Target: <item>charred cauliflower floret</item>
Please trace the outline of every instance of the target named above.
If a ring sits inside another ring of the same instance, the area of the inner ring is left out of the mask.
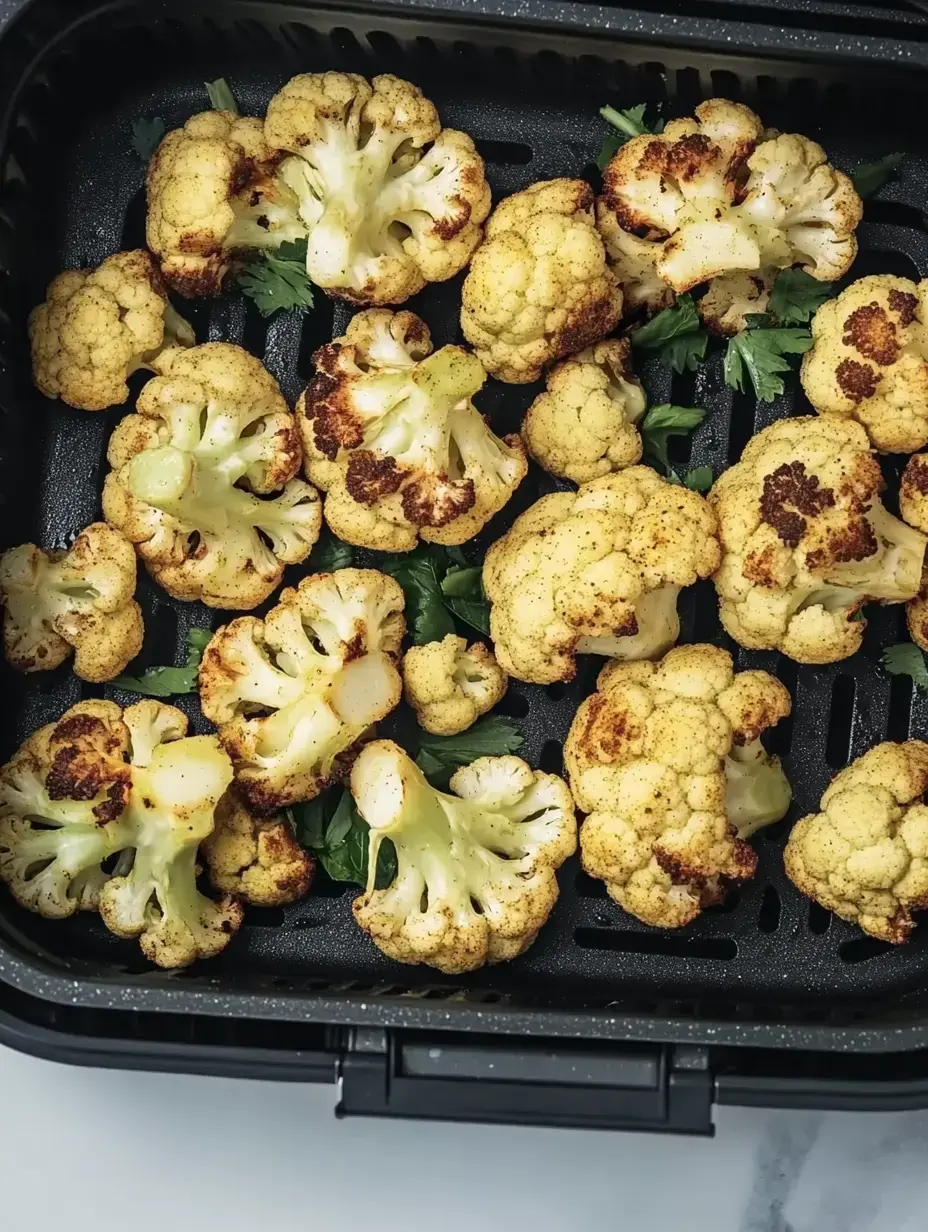
[[[67,551],[46,552],[33,544],[21,545],[0,555],[0,601],[4,609],[4,652],[9,663],[18,671],[30,672],[54,669],[74,653],[74,674],[87,681],[102,682],[118,676],[142,648],[144,630],[141,609],[135,600],[136,562],[133,546],[118,532],[103,523],[94,523],[81,532]]]
[[[490,631],[499,663],[512,676],[536,684],[573,679],[577,653],[603,654],[623,660],[661,656],[677,639],[680,627],[676,607],[679,590],[713,574],[720,560],[715,515],[700,494],[662,479],[653,469],[635,466],[584,484],[576,493],[561,492],[544,496],[527,510],[487,553],[482,579],[491,604]]]
[[[760,734],[789,714],[792,700],[783,685],[763,671],[734,673],[730,654],[712,645],[686,645],[671,650],[660,663],[610,663],[600,674],[596,693],[581,703],[563,749],[571,790],[580,809],[589,814],[580,829],[581,860],[586,873],[604,881],[611,897],[630,914],[655,927],[676,928],[690,923],[704,907],[722,900],[729,884],[750,878],[756,869],[756,854],[744,839],[760,827],[780,820],[788,810],[792,792],[777,759],[764,752]]]
[[[242,616],[217,631],[204,653],[198,677],[203,714],[219,727],[219,735],[235,766],[237,787],[248,804],[259,814],[267,814],[293,803],[314,798],[332,781],[344,776],[369,728],[389,713],[400,702],[402,687],[396,661],[405,629],[403,592],[394,580],[374,570],[343,569],[331,574],[317,574],[303,579],[296,589],[287,588],[263,620]]]
[[[328,72],[302,74],[290,80],[270,101],[265,124],[266,140],[279,156],[287,152],[274,177],[281,194],[288,194],[308,237],[307,271],[311,279],[328,293],[358,304],[400,303],[430,283],[448,279],[464,268],[482,237],[482,226],[491,204],[482,161],[469,135],[442,128],[434,105],[413,84],[386,73],[369,81],[356,74]]]
[[[922,320],[928,321],[928,280],[918,283],[891,275],[876,275],[860,278],[838,296],[819,307],[810,325],[814,343],[803,359],[801,379],[807,397],[817,412],[842,415],[862,423],[874,448],[888,452],[912,453],[928,444],[928,330]]]
[[[58,275],[47,288],[45,301],[31,312],[28,323],[34,384],[47,398],[58,398],[78,410],[97,411],[125,403],[129,395],[128,376],[140,369],[157,370],[172,348],[192,346],[195,340],[192,328],[170,305],[160,275],[150,255],[142,249],[114,254],[94,269],[72,270]]]
[[[860,647],[866,622],[857,615],[866,602],[901,603],[913,598],[919,589],[926,537],[887,512],[880,499],[884,481],[863,427],[849,419],[828,415],[782,419],[751,439],[738,462],[717,481],[708,498],[718,516],[723,561],[714,579],[720,600],[720,618],[729,635],[747,649],[776,649],[800,663],[823,664],[845,659]]]
[[[705,295],[697,301],[696,306],[703,324],[714,333],[726,337],[731,337],[743,331],[747,326],[746,316],[763,314],[766,310],[775,279],[774,275],[766,270],[753,274],[732,274],[719,276],[710,281]]]
[[[672,305],[675,300],[674,290],[658,275],[657,264],[661,251],[661,245],[651,240],[641,238],[626,231],[618,224],[616,215],[601,198],[596,201],[596,225],[604,244],[608,265],[620,285],[623,298],[623,313],[629,317],[641,309],[650,315]]]
[[[557,179],[536,183],[499,203],[486,225],[486,240],[476,252],[462,289],[461,328],[489,374],[508,383],[526,383],[537,379],[550,363],[584,349],[609,334],[621,315],[622,294],[615,277],[606,266],[604,245],[593,223],[593,192],[583,180]]]
[[[180,711],[149,699],[125,709],[106,701],[85,701],[69,709],[58,721],[37,731],[0,772],[0,876],[20,903],[48,918],[63,918],[80,909],[99,911],[106,926],[119,936],[138,938],[144,955],[156,965],[171,968],[220,953],[240,925],[243,911],[233,898],[210,901],[197,890],[197,847],[212,832],[215,809],[232,778],[232,765],[214,737],[186,737],[187,719]],[[118,855],[118,868],[111,874],[103,869]]]
[[[129,538],[154,579],[176,600],[200,600],[211,607],[249,610],[262,602],[279,586],[285,566],[306,559],[321,529],[321,505],[315,489],[296,477],[302,454],[297,426],[274,379],[257,360],[237,345],[210,343],[177,354],[168,371],[149,382],[139,396],[136,413],[124,418],[111,436],[107,454],[111,470],[103,487],[104,518]]]
[[[576,823],[573,802],[566,784],[559,777],[533,770],[516,756],[484,757],[457,771],[450,780],[450,794],[436,790],[402,749],[390,741],[374,741],[361,752],[351,773],[351,790],[360,813],[371,829],[367,889],[353,904],[354,919],[379,949],[395,961],[426,964],[453,975],[517,957],[531,945],[559,897],[556,870],[576,849]],[[385,838],[391,839],[396,850],[397,874],[387,889],[374,889],[378,849]]]
[[[900,515],[907,524],[928,535],[928,454],[915,454],[909,461],[902,475],[899,496]],[[923,650],[928,651],[928,565],[923,565],[921,584],[917,595],[906,604],[906,619],[911,639]]]
[[[793,826],[784,854],[785,871],[799,890],[820,904],[878,939],[897,945],[908,940],[915,924],[911,912],[928,907],[928,808],[922,800],[928,786],[928,744],[914,739],[903,743],[882,743],[869,750],[836,776],[821,798],[820,812],[804,817]]]
[[[291,903],[305,896],[311,884],[315,870],[315,861],[299,844],[288,821],[278,817],[262,819],[255,816],[233,787],[225,794],[216,809],[214,831],[203,843],[201,849],[211,883],[218,891],[233,895],[254,906],[275,907]]]
[[[439,735],[453,735],[463,731],[503,699],[509,679],[488,647],[478,642],[468,647],[465,638],[447,634],[442,640],[412,647],[406,652],[402,665],[405,701],[415,710],[419,724],[428,732]]]
[[[647,398],[631,371],[629,342],[625,339],[606,340],[555,366],[547,375],[546,390],[533,401],[522,423],[522,436],[527,449],[536,462],[552,474],[580,484],[637,463],[642,455],[642,441],[635,425],[644,413]]]
[[[527,463],[519,436],[497,438],[471,400],[487,378],[479,359],[459,346],[446,346],[433,353],[426,323],[412,313],[377,309],[357,314],[343,336],[315,352],[316,373],[296,407],[308,479],[326,492],[325,517],[335,534],[349,543],[380,550],[407,551],[420,539],[457,546],[473,537],[508,500],[526,473]]]

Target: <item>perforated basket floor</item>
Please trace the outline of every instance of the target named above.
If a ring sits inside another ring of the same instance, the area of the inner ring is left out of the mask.
[[[672,115],[715,93],[749,102],[770,126],[798,129],[821,140],[837,164],[849,168],[899,147],[909,152],[900,176],[866,212],[855,275],[883,270],[914,277],[928,274],[928,233],[923,215],[928,146],[913,78],[879,79],[863,70],[740,61],[618,47],[607,40],[467,30],[428,20],[316,15],[279,4],[190,5],[185,19],[147,20],[129,4],[42,54],[11,118],[0,165],[0,422],[3,426],[0,521],[3,546],[28,538],[55,546],[100,514],[105,442],[124,409],[101,415],[80,414],[43,400],[31,389],[24,335],[26,314],[58,269],[95,264],[113,251],[144,244],[143,167],[130,148],[131,123],[139,116],[161,115],[170,128],[208,104],[201,82],[225,75],[247,113],[262,112],[271,94],[294,72],[329,68],[394,72],[417,81],[438,104],[444,123],[473,133],[486,160],[495,199],[539,179],[560,175],[597,176],[592,162],[604,132],[596,111],[605,100],[622,107],[648,100]],[[889,681],[877,665],[880,647],[904,636],[901,610],[871,608],[863,652],[833,668],[801,668],[774,655],[737,652],[738,666],[772,669],[794,695],[794,718],[774,732],[772,745],[783,757],[796,797],[788,819],[758,836],[758,877],[681,933],[656,933],[626,916],[572,860],[561,872],[561,900],[534,947],[517,961],[458,982],[390,963],[359,933],[350,917],[351,890],[319,878],[309,898],[286,910],[249,910],[245,926],[221,959],[183,975],[236,989],[344,985],[483,989],[492,994],[580,1004],[644,994],[763,1004],[852,1002],[862,1008],[916,988],[928,978],[928,929],[898,950],[869,939],[802,899],[782,873],[782,848],[792,820],[814,807],[831,774],[878,739],[926,733],[928,699],[912,697],[908,680]],[[200,338],[237,341],[264,360],[292,402],[310,376],[312,350],[345,328],[347,310],[321,297],[311,315],[283,314],[266,323],[236,295],[216,302],[183,305]],[[710,414],[676,461],[725,468],[754,431],[779,417],[809,412],[794,378],[787,397],[762,407],[724,387],[718,354],[699,373],[674,376],[653,364],[643,372],[653,401],[704,405]],[[136,979],[148,971],[134,944],[118,942],[92,917],[51,925],[25,913],[0,897],[0,942],[70,973]],[[547,770],[561,770],[561,746],[578,703],[592,688],[599,663],[589,660],[574,683],[543,688],[513,683],[502,709],[524,725],[527,759]],[[1,753],[82,696],[118,696],[109,688],[87,687],[63,670],[23,682],[2,677]],[[173,662],[188,627],[221,622],[200,605],[173,603],[143,576],[147,663]],[[459,279],[410,300],[441,343],[458,339]],[[736,649],[719,630],[713,589],[705,584],[684,595],[684,640],[707,640]],[[514,431],[537,389],[489,383],[479,402],[499,431]],[[478,552],[554,482],[534,468],[510,506],[467,552]],[[206,727],[193,700],[180,701],[200,730]]]

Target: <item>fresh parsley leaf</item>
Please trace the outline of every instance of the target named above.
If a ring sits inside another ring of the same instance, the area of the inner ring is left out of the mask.
[[[805,328],[771,328],[766,325],[768,318],[761,316],[747,316],[748,328],[729,340],[724,357],[723,370],[725,383],[743,392],[745,380],[749,379],[757,398],[762,401],[771,401],[784,391],[784,382],[781,374],[790,370],[790,363],[784,356],[805,353],[812,345],[811,333]]]
[[[807,323],[818,309],[833,293],[833,284],[817,280],[800,268],[787,268],[778,274],[768,302],[767,311],[781,327]]]
[[[237,102],[226,80],[222,77],[214,81],[204,83],[208,94],[211,108],[218,110],[227,110],[239,115],[239,110]]]
[[[681,478],[677,472],[671,470],[667,477],[671,483],[679,484],[695,491],[705,493],[710,489],[714,481],[713,469],[709,466],[700,466],[690,470]]]
[[[422,732],[419,739],[419,751],[415,762],[434,786],[445,787],[454,770],[485,756],[499,756],[517,751],[523,745],[523,736],[510,720],[501,716],[489,716],[481,719],[465,731],[453,736],[441,737]]]
[[[354,563],[355,549],[330,533],[324,533],[314,548],[310,560],[312,567],[319,572],[332,572],[338,569],[349,567]]]
[[[489,604],[483,588],[482,575],[482,566],[474,566],[454,564],[450,567],[441,583],[441,589],[445,606],[461,620],[485,635],[489,635]]]
[[[132,148],[143,162],[147,163],[165,134],[166,128],[164,120],[159,116],[153,117],[143,117],[135,121],[132,127]]]
[[[440,548],[436,550],[430,545],[422,545],[411,553],[386,557],[381,566],[383,571],[396,579],[405,594],[407,627],[414,644],[419,645],[439,640],[454,630],[454,621],[444,602],[439,571],[444,574],[444,560]]]
[[[353,883],[366,888],[368,868],[369,828],[359,814],[349,791],[340,786],[333,786],[311,801],[295,806],[290,813],[300,843],[318,859],[332,880]],[[382,889],[391,883],[397,872],[395,848],[388,838],[379,847],[375,888]]]
[[[613,126],[613,130],[605,138],[596,162],[598,169],[603,171],[618,149],[630,138],[645,133],[657,134],[663,130],[663,121],[658,120],[651,128],[644,122],[645,104],[640,104],[634,107],[621,111],[608,105],[601,108],[599,113],[603,119]]]
[[[645,457],[652,461],[666,474],[670,474],[672,470],[668,454],[669,437],[682,436],[701,424],[705,418],[707,412],[698,408],[686,408],[664,404],[649,409],[639,427],[641,434]]]
[[[704,358],[708,342],[708,334],[702,325],[694,302],[689,293],[679,296],[676,303],[660,312],[630,334],[630,340],[634,348],[656,352],[676,372],[681,373],[686,369],[695,370],[700,360]]]
[[[913,681],[916,687],[924,691],[928,691],[928,671],[922,651],[911,642],[890,645],[884,649],[881,659],[884,668],[890,675],[908,675]]]
[[[198,671],[202,655],[213,635],[211,629],[193,628],[187,633],[187,652],[184,667],[162,666],[148,668],[140,677],[120,676],[111,681],[112,685],[125,691],[155,697],[167,697],[175,695],[194,693],[197,689]]]
[[[888,155],[872,163],[864,164],[850,175],[855,188],[861,198],[865,200],[872,197],[889,181],[893,178],[897,169],[905,157],[905,153],[897,152]]]
[[[260,258],[244,267],[238,277],[239,286],[245,295],[253,300],[263,316],[268,317],[280,310],[297,309],[304,312],[313,306],[313,285],[306,271],[306,256],[307,244],[306,239],[282,242],[277,249],[264,252]]]

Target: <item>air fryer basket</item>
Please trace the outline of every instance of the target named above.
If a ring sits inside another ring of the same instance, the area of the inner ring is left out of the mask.
[[[0,547],[30,539],[55,547],[99,515],[106,439],[125,409],[92,416],[45,401],[31,388],[24,318],[53,274],[144,243],[143,167],[130,145],[132,122],[159,114],[171,128],[208,104],[202,82],[225,75],[246,113],[261,113],[274,90],[294,72],[330,68],[408,76],[437,103],[444,123],[473,133],[486,160],[495,200],[536,180],[562,175],[597,177],[593,161],[604,132],[597,107],[648,102],[667,115],[685,113],[704,96],[723,95],[754,105],[766,123],[819,138],[837,164],[848,169],[898,148],[908,152],[898,179],[867,207],[855,275],[878,272],[928,276],[928,230],[922,210],[928,167],[921,78],[911,70],[754,58],[622,43],[611,37],[451,22],[418,10],[414,16],[270,3],[191,0],[183,5],[116,4],[45,39],[25,24],[0,43],[0,78],[9,92],[23,64],[36,57],[4,120],[0,167]],[[928,703],[902,677],[890,681],[878,666],[880,647],[905,637],[902,609],[872,607],[863,652],[831,668],[800,668],[776,655],[741,652],[720,631],[712,586],[702,585],[684,596],[684,641],[708,640],[735,650],[738,666],[773,670],[794,695],[794,716],[772,735],[796,794],[788,819],[757,837],[758,876],[681,933],[652,931],[624,914],[572,860],[561,872],[561,900],[534,946],[519,960],[460,979],[390,963],[361,934],[350,917],[353,890],[319,878],[309,898],[286,909],[248,910],[245,926],[221,958],[173,977],[150,971],[133,943],[118,941],[91,916],[49,924],[0,896],[0,978],[48,998],[94,1004],[353,1021],[387,1020],[438,1006],[451,1026],[478,1007],[483,1029],[505,1008],[527,1032],[542,1009],[569,1016],[574,1024],[600,1010],[597,1034],[609,1034],[603,1007],[655,1014],[670,1003],[679,1017],[765,1021],[920,1022],[920,987],[928,983],[928,929],[896,950],[869,938],[805,900],[783,875],[782,850],[791,823],[814,807],[833,772],[879,739],[925,734]],[[312,350],[344,329],[349,310],[320,296],[310,315],[280,314],[268,322],[234,293],[218,301],[182,305],[201,339],[237,341],[265,361],[292,403],[311,373]],[[766,405],[724,387],[717,355],[702,371],[675,376],[653,363],[643,371],[652,401],[704,405],[711,414],[675,458],[680,465],[711,464],[717,473],[738,456],[751,433],[782,416],[810,413],[794,377],[785,397]],[[579,700],[591,690],[599,663],[590,660],[571,685],[530,686],[514,682],[501,709],[523,725],[527,760],[547,770],[560,771],[562,744]],[[66,668],[22,680],[0,675],[0,755],[83,696],[127,697],[80,682]],[[221,622],[202,605],[174,603],[142,574],[139,593],[146,617],[145,663],[174,662],[188,628]],[[438,343],[457,341],[460,279],[430,288],[408,304],[425,317]],[[499,431],[514,431],[537,388],[489,384],[479,401]],[[533,469],[510,506],[468,552],[474,556],[555,481]],[[199,731],[207,728],[193,699],[180,700]]]

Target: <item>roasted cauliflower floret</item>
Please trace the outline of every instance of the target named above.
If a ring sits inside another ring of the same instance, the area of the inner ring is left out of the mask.
[[[224,795],[216,810],[214,831],[202,844],[201,853],[205,861],[211,884],[219,891],[233,895],[254,906],[269,907],[283,906],[304,897],[308,891],[315,871],[315,861],[299,844],[288,821],[278,817],[262,819],[255,816],[233,787]]]
[[[0,772],[0,877],[24,906],[52,919],[66,917],[81,909],[99,910],[105,924],[119,936],[138,938],[144,955],[161,967],[178,967],[222,951],[241,922],[242,909],[232,897],[215,902],[200,895],[196,885],[197,846],[212,832],[215,809],[232,778],[232,765],[214,737],[186,737],[187,719],[180,711],[148,699],[124,710],[107,701],[85,701],[69,709],[59,720],[35,733]],[[118,855],[114,873],[105,870]]]
[[[759,740],[762,732],[790,714],[791,700],[783,685],[763,671],[734,674],[730,654],[712,645],[686,645],[671,650],[660,663],[612,663],[601,671],[596,692],[580,705],[563,750],[571,789],[579,808],[589,814],[580,830],[581,859],[586,873],[604,881],[611,897],[630,914],[655,927],[674,928],[689,924],[705,906],[722,900],[729,884],[752,877],[756,867],[756,853],[744,840],[761,826],[780,820],[788,810],[792,792],[776,758],[768,756]]]
[[[886,742],[876,745],[838,774],[822,796],[820,811],[802,818],[793,827],[783,857],[788,876],[801,892],[872,936],[896,945],[907,941],[914,927],[912,912],[928,907],[928,808],[922,800],[928,786],[928,744],[914,739],[900,744]]]
[[[495,706],[505,695],[509,679],[488,647],[476,642],[468,648],[465,638],[449,634],[443,640],[412,647],[406,652],[402,666],[405,700],[415,711],[419,724],[428,732],[439,735],[453,735],[463,731]]]
[[[546,366],[561,358],[580,351],[611,333],[621,314],[622,294],[616,279],[606,264],[603,243],[593,223],[593,192],[583,180],[558,179],[536,183],[499,203],[486,225],[486,240],[476,252],[462,289],[461,328],[489,374],[508,383],[526,383],[538,378]]]
[[[255,812],[265,815],[293,803],[314,798],[332,781],[345,775],[370,727],[389,713],[400,701],[402,685],[395,663],[405,629],[403,592],[394,580],[374,570],[343,569],[331,574],[315,574],[282,592],[278,603],[262,620],[244,616],[219,629],[204,652],[199,675],[200,698],[204,715],[219,727],[220,739],[232,758],[240,794]]]
[[[580,484],[637,463],[642,455],[642,441],[635,425],[644,413],[647,398],[631,370],[631,348],[627,339],[606,340],[555,366],[546,377],[547,389],[532,402],[522,423],[522,436],[529,453],[547,472]]]
[[[918,283],[891,275],[874,275],[857,280],[837,297],[820,306],[811,323],[813,345],[802,361],[801,380],[807,397],[817,412],[843,415],[862,423],[874,448],[888,452],[912,453],[928,444],[928,330],[922,320],[928,321],[928,280]]]
[[[111,469],[104,486],[103,509],[106,520],[129,538],[154,579],[176,600],[200,600],[211,607],[249,610],[262,602],[279,586],[285,566],[306,559],[321,529],[321,505],[315,489],[295,477],[300,467],[301,453],[298,429],[275,380],[257,360],[237,345],[210,343],[177,354],[168,371],[147,383],[138,400],[136,413],[122,420],[111,437],[107,454]]]
[[[913,598],[919,590],[926,537],[889,514],[879,500],[884,481],[863,427],[850,419],[830,415],[782,419],[751,439],[738,462],[717,481],[708,498],[718,516],[723,561],[714,579],[720,600],[720,618],[728,633],[746,649],[776,649],[800,663],[823,664],[847,658],[860,647],[866,622],[857,615],[866,602],[901,603]]]
[[[81,532],[67,551],[46,552],[30,543],[9,550],[0,557],[0,601],[4,608],[4,649],[8,662],[18,671],[30,672],[54,669],[74,653],[74,674],[93,683],[109,680],[120,674],[141,649],[144,631],[142,613],[135,599],[136,563],[133,546],[117,531],[102,523],[94,523]]]
[[[330,294],[360,304],[400,303],[430,282],[446,280],[464,268],[482,237],[482,226],[491,204],[482,161],[470,137],[460,131],[442,130],[435,106],[412,84],[386,73],[369,81],[356,74],[328,72],[302,74],[290,80],[270,101],[265,124],[266,139],[279,155],[287,151],[274,180],[291,197],[308,236],[307,269],[310,278]]]
[[[638,237],[626,231],[619,225],[616,215],[601,197],[596,203],[596,226],[604,243],[608,265],[621,287],[624,315],[630,316],[641,310],[653,314],[673,304],[675,300],[674,291],[659,275],[656,269],[662,246],[659,242]]]
[[[519,437],[497,438],[471,401],[487,378],[479,359],[459,346],[446,346],[433,353],[426,323],[412,313],[377,309],[357,314],[344,335],[315,352],[316,373],[296,407],[308,478],[327,493],[324,515],[335,534],[349,543],[380,550],[407,551],[420,539],[457,546],[473,537],[508,500],[526,473],[527,463]]]
[[[635,466],[584,484],[576,493],[559,492],[541,498],[517,519],[509,531],[488,550],[482,580],[491,605],[490,630],[499,664],[511,675],[536,684],[573,679],[577,653],[596,653],[625,660],[661,656],[677,639],[680,627],[675,604],[680,589],[712,574],[720,560],[715,514],[699,494],[665,480],[650,468]]]
[[[747,326],[746,316],[764,314],[776,279],[772,273],[763,270],[753,274],[732,274],[719,276],[710,281],[705,295],[697,301],[696,306],[704,325],[714,333],[726,337],[731,337],[743,331]]]
[[[364,748],[351,771],[351,790],[360,813],[371,829],[367,889],[353,904],[354,919],[384,954],[398,962],[426,964],[453,975],[516,957],[531,945],[559,897],[556,870],[576,849],[576,825],[573,801],[565,783],[559,777],[533,770],[516,756],[484,757],[456,772],[450,780],[450,794],[435,790],[403,750],[390,741],[375,741]],[[397,874],[387,889],[374,889],[378,848],[389,837],[396,848]]]
[[[45,301],[31,312],[28,323],[34,384],[47,398],[58,398],[78,410],[97,411],[125,403],[129,395],[127,378],[138,369],[159,370],[159,363],[173,348],[191,346],[195,340],[191,326],[172,308],[157,269],[148,252],[137,250],[114,254],[94,269],[72,270],[58,275],[47,288]]]

